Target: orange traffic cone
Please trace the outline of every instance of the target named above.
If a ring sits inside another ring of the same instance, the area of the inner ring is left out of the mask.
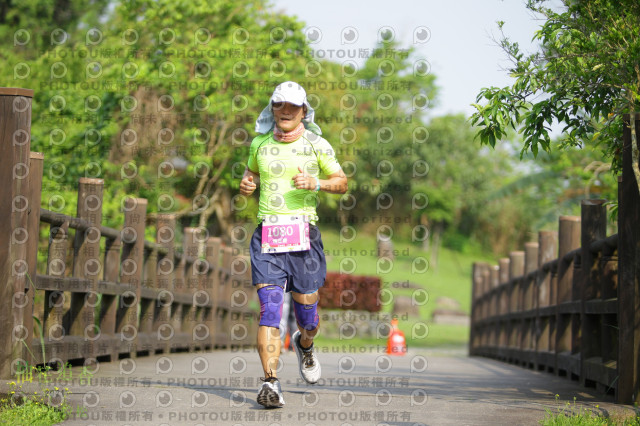
[[[388,338],[387,347],[386,353],[392,355],[405,355],[407,350],[405,338],[404,333],[397,328],[398,323],[397,319],[392,319],[391,324],[391,331]]]

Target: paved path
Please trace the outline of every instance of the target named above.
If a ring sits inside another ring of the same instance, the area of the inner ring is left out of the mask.
[[[319,353],[324,376],[319,384],[310,386],[300,380],[297,370],[297,359],[294,353],[284,354],[279,374],[285,395],[286,407],[266,410],[254,401],[261,372],[256,352],[248,350],[174,354],[123,360],[115,363],[101,363],[90,381],[79,378],[77,368],[73,372],[73,382],[67,385],[73,392],[69,399],[79,414],[66,421],[64,425],[206,425],[215,424],[248,425],[268,424],[325,425],[357,424],[414,425],[496,425],[537,424],[545,415],[545,409],[555,409],[576,397],[586,407],[605,413],[623,412],[631,413],[631,407],[612,404],[612,400],[569,380],[483,358],[469,358],[461,351],[449,353],[415,349],[402,357],[388,357],[377,347],[365,352],[350,352],[346,345],[342,353]],[[560,394],[560,402],[556,402],[555,394]]]

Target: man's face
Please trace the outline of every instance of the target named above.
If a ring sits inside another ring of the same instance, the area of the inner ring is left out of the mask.
[[[297,127],[304,117],[303,107],[294,105],[286,102],[273,102],[272,107],[276,125],[284,132],[288,132],[295,129]]]

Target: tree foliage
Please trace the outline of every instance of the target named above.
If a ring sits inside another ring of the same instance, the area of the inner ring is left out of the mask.
[[[412,49],[403,50],[397,43],[383,41],[372,50],[370,55],[360,68],[331,63],[322,63],[327,73],[317,80],[319,87],[335,87],[335,90],[312,90],[312,95],[318,96],[322,101],[318,109],[318,119],[321,123],[326,138],[333,143],[337,154],[349,178],[349,195],[338,205],[340,224],[362,225],[366,229],[369,223],[379,225],[378,217],[394,218],[396,224],[412,224],[411,204],[416,185],[420,185],[420,175],[415,172],[416,168],[424,170],[428,167],[427,160],[418,155],[417,146],[428,141],[429,134],[426,125],[426,113],[437,92],[434,75],[420,68],[423,64],[420,59],[416,58]],[[333,196],[323,197],[324,206],[334,209],[337,199]]]
[[[528,0],[527,8],[546,19],[533,38],[540,46],[539,51],[529,54],[522,51],[519,45],[503,35],[499,42],[513,63],[508,70],[515,81],[511,86],[502,88],[492,87],[483,89],[477,97],[476,111],[470,121],[479,127],[478,135],[482,143],[493,146],[504,137],[509,126],[519,130],[523,136],[522,154],[530,151],[536,156],[540,149],[550,151],[552,147],[550,134],[552,122],[557,121],[563,128],[563,136],[559,148],[589,144],[598,144],[607,158],[612,162],[614,173],[620,169],[620,139],[623,113],[637,111],[640,101],[640,3],[634,0],[562,0],[562,8],[551,8],[548,0]]]
[[[342,211],[342,218],[376,215],[376,196],[386,192],[396,200],[392,208],[382,214],[401,214],[410,201],[410,190],[400,191],[398,186],[411,183],[404,173],[411,168],[412,133],[416,127],[426,134],[423,120],[426,107],[435,94],[434,78],[426,66],[390,40],[369,51],[364,66],[357,66],[353,60],[340,63],[314,58],[301,22],[295,18],[276,14],[261,0],[222,1],[218,0],[177,1],[159,0],[134,0],[113,3],[105,10],[105,2],[88,2],[85,11],[72,1],[69,6],[72,18],[58,22],[48,13],[33,13],[35,21],[8,19],[2,30],[7,41],[17,34],[28,37],[0,60],[4,68],[14,70],[19,77],[5,85],[34,88],[32,127],[32,149],[45,152],[44,207],[73,215],[77,180],[81,176],[105,179],[105,225],[119,226],[121,201],[126,195],[147,198],[150,215],[167,212],[178,213],[185,225],[207,226],[214,234],[228,235],[233,222],[256,216],[256,199],[248,199],[246,206],[236,199],[238,181],[244,169],[255,121],[278,82],[296,80],[306,87],[325,137],[335,146],[339,159],[354,171],[351,190],[358,209]],[[321,208],[334,215],[339,203],[338,196],[323,194]],[[54,32],[65,31],[59,43],[48,44],[43,41]],[[23,9],[12,4],[5,16],[19,16]],[[45,9],[58,3],[32,1]],[[386,125],[383,117],[394,119]]]
[[[486,242],[487,249],[502,237],[511,242],[527,234],[534,209],[526,208],[530,195],[519,192],[487,204],[485,199],[504,181],[510,181],[514,172],[509,155],[502,151],[497,158],[473,142],[473,131],[461,116],[438,117],[428,122],[428,109],[437,99],[436,79],[425,60],[391,40],[383,40],[366,52],[366,60],[358,66],[353,56],[339,63],[314,57],[302,21],[272,12],[264,0],[197,0],[191,1],[145,0],[77,2],[69,0],[67,18],[52,16],[51,5],[61,5],[63,0],[29,0],[19,5],[10,1],[0,25],[0,36],[6,43],[21,42],[0,53],[2,68],[13,71],[13,81],[7,72],[3,85],[35,89],[32,120],[32,150],[45,153],[42,203],[44,208],[74,215],[78,177],[105,179],[104,225],[120,227],[122,201],[127,195],[149,199],[148,214],[177,213],[183,225],[206,227],[213,234],[228,238],[235,223],[255,220],[257,197],[242,199],[237,190],[254,133],[254,123],[278,82],[295,79],[306,88],[324,136],[332,145],[349,178],[349,193],[343,196],[321,193],[320,217],[340,225],[351,225],[360,232],[374,232],[389,223],[395,235],[422,237],[431,235],[431,248],[472,238]],[[67,35],[50,44],[51,35],[60,30]]]
[[[80,22],[93,26],[97,24],[98,18],[105,10],[111,0],[0,0],[0,41],[3,46],[12,46],[23,56],[32,58],[56,44],[65,42],[69,32],[74,30]],[[9,48],[0,52],[0,57],[11,52]]]
[[[32,127],[32,149],[45,152],[44,206],[72,215],[77,179],[82,176],[105,178],[105,223],[117,227],[122,217],[118,213],[123,196],[147,197],[151,216],[158,212],[176,212],[189,224],[206,226],[213,223],[212,231],[226,233],[230,227],[232,187],[246,156],[240,148],[249,143],[255,118],[282,77],[296,79],[303,77],[306,42],[300,21],[268,11],[261,0],[226,1],[202,0],[187,2],[134,0],[116,3],[102,18],[103,24],[91,26],[101,8],[87,4],[86,14],[61,29],[67,36],[38,52],[35,38],[13,50],[3,61],[8,69],[19,70],[20,80],[6,85],[35,88]],[[50,16],[46,14],[40,18],[51,27]],[[15,33],[32,32],[13,26]],[[27,51],[41,53],[33,58]]]
[[[514,162],[510,153],[501,146],[494,152],[473,143],[474,130],[461,114],[433,118],[429,124],[429,143],[418,146],[417,155],[429,159],[429,175],[420,181],[420,186],[429,196],[429,204],[425,208],[417,210],[418,220],[429,228],[431,235],[432,264],[436,261],[439,245],[443,244],[450,248],[462,250],[469,239],[482,243],[485,249],[500,251],[507,244],[515,245],[523,241],[523,237],[531,228],[533,210],[522,206],[523,199],[510,196],[490,203],[489,197],[506,182],[522,174],[514,169]]]

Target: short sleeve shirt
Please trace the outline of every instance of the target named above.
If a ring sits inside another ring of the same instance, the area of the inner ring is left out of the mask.
[[[335,156],[335,152],[328,141],[312,132],[306,130],[300,138],[292,142],[280,142],[275,140],[272,132],[254,138],[250,147],[248,166],[249,170],[260,174],[260,192],[258,220],[270,215],[288,215],[301,214],[309,216],[312,224],[318,220],[316,209],[318,193],[314,190],[296,189],[292,177],[301,172],[299,168],[317,179],[321,173],[328,175],[338,172],[341,168]]]

